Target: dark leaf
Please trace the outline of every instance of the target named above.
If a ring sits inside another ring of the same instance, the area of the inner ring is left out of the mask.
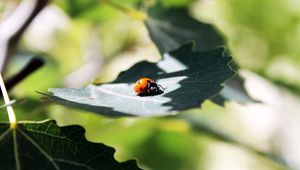
[[[190,16],[186,8],[163,8],[160,3],[148,9],[149,18],[144,22],[149,32],[151,38],[159,50],[162,54],[173,50],[177,48],[183,44],[190,41],[195,41],[197,45],[195,50],[203,51],[216,48],[225,44],[221,35],[214,29],[212,25],[201,22],[197,20]],[[244,87],[244,83],[243,79],[238,74],[235,77],[225,83],[224,86],[225,88],[217,95],[211,100],[220,105],[224,105],[225,100],[234,100],[243,103],[252,102],[256,101],[249,96]]]
[[[84,134],[84,130],[82,127],[74,125],[70,126],[58,127],[53,120],[41,122],[29,122],[19,123],[16,128],[11,128],[9,123],[0,123],[0,149],[1,153],[0,162],[0,169],[7,170],[13,170],[17,169],[28,170],[36,169],[53,170],[102,170],[139,170],[136,161],[132,160],[121,163],[117,162],[114,158],[114,149],[104,145],[90,142],[85,139]]]
[[[150,36],[153,41],[157,47],[161,54],[171,51],[186,43],[190,41],[196,41],[196,49],[200,51],[213,49],[224,44],[222,37],[220,35],[211,25],[203,23],[191,17],[186,9],[187,8],[171,8],[165,9],[159,4],[155,6],[148,9],[148,14],[149,16],[145,23],[149,31]]]

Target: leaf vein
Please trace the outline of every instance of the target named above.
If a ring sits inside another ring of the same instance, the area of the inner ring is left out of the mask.
[[[0,135],[0,140],[1,140],[9,133],[11,129],[9,127],[7,130]]]
[[[48,156],[47,152],[42,149],[33,139],[22,131],[23,130],[18,129],[21,134],[30,141],[33,145],[34,146],[45,156],[54,167],[55,169],[60,170],[59,166],[55,163],[53,158],[49,155]]]
[[[53,161],[66,163],[78,166],[84,167],[90,170],[98,170],[93,168],[89,166],[88,166],[85,164],[78,163],[76,162],[63,159],[53,159],[55,160]]]
[[[141,97],[134,97],[126,95],[120,94],[104,89],[100,87],[98,87],[97,90],[102,91],[102,92],[117,96],[121,97],[128,98],[135,100],[145,101],[156,102],[163,103],[166,102],[161,100],[157,100],[151,99],[151,100]]]

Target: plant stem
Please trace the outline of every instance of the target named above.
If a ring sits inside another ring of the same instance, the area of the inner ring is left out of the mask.
[[[7,103],[7,111],[9,119],[10,125],[11,123],[11,128],[15,128],[17,124],[17,122],[16,118],[15,113],[11,105],[9,105],[11,102],[8,95],[3,79],[1,73],[0,75],[0,85],[3,97],[4,99],[6,105]]]

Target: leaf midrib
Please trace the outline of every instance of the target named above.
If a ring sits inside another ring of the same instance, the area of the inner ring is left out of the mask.
[[[164,103],[167,101],[157,100],[156,100],[152,98],[151,99],[143,97],[136,97],[136,96],[134,97],[130,96],[117,93],[114,92],[110,90],[107,90],[103,88],[100,85],[96,90],[102,91],[102,92],[113,95],[126,98],[130,98],[130,99],[143,101],[146,102],[144,101],[156,102],[160,103]]]
[[[19,154],[18,150],[18,146],[16,134],[16,128],[13,128],[12,132],[13,134],[13,147],[15,160],[16,166],[16,170],[20,170],[21,169],[20,166]]]

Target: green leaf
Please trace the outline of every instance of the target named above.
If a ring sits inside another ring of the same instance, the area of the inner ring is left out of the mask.
[[[6,123],[0,123],[0,149],[1,153],[0,162],[0,169],[10,170],[19,169],[25,170],[40,169],[54,170],[61,169],[84,170],[97,170],[101,169],[106,170],[139,170],[135,160],[131,160],[126,162],[120,163],[115,160],[113,156],[114,152],[114,149],[103,144],[88,142],[84,136],[85,130],[80,126],[74,125],[70,126],[58,127],[55,121],[51,120],[48,120],[43,122],[29,122],[19,123],[16,128],[10,128],[10,124]]]
[[[152,63],[145,61],[138,63],[126,71],[122,72],[114,82],[108,84],[96,85],[89,85],[83,89],[64,88],[48,89],[53,94],[48,96],[54,101],[66,105],[93,112],[110,116],[124,116],[128,115],[135,116],[153,116],[174,114],[174,112],[191,108],[198,107],[204,100],[209,98],[219,92],[222,88],[221,84],[226,80],[230,78],[234,73],[227,64],[231,61],[231,57],[224,56],[224,48],[219,48],[214,50],[203,52],[193,52],[193,44],[189,43],[172,52],[164,54],[163,59],[156,63]],[[159,85],[166,88],[163,94],[154,96],[141,97],[136,95],[133,89],[134,82],[142,77],[148,77],[156,80]]]
[[[190,41],[196,41],[196,49],[201,51],[206,50],[213,49],[224,44],[222,37],[219,34],[211,25],[203,23],[191,17],[186,9],[187,8],[164,8],[159,4],[155,5],[155,6],[148,9],[148,14],[149,16],[145,23],[148,30],[151,38],[159,50],[162,54],[173,50],[186,43]]]
[[[183,44],[190,41],[195,41],[197,45],[195,49],[200,51],[213,49],[217,47],[222,46],[225,44],[221,35],[214,29],[212,25],[201,22],[197,20],[190,16],[186,8],[164,8],[163,4],[157,3],[156,5],[149,8],[148,11],[149,18],[144,22],[149,32],[151,38],[159,50],[161,54],[168,52],[177,48]],[[249,96],[244,87],[244,80],[238,74],[234,78],[226,82],[224,85],[225,88],[217,95],[211,100],[220,105],[224,105],[225,100],[234,100],[243,103],[252,102],[256,101]]]

